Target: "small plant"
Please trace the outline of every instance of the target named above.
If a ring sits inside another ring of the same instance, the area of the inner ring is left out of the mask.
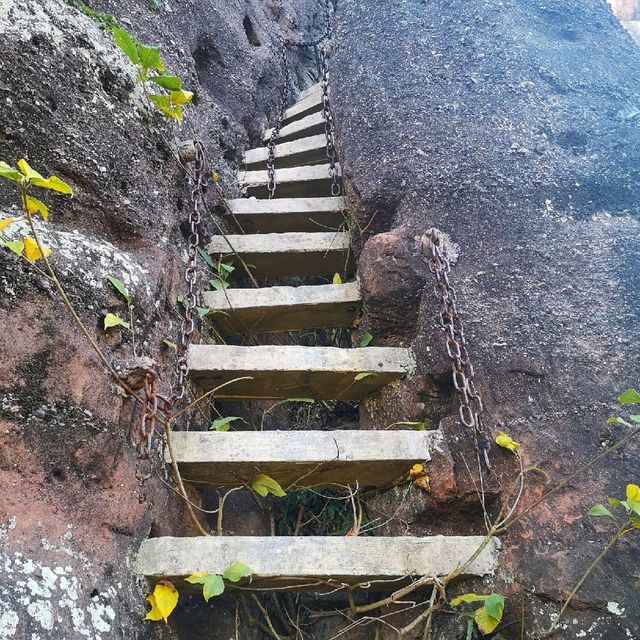
[[[372,341],[374,337],[371,333],[367,331],[361,337],[359,344],[360,347],[365,347],[369,346]]]
[[[473,593],[468,593],[452,599],[450,604],[453,606],[458,606],[464,603],[470,603],[483,602],[484,604],[474,611],[464,611],[460,613],[461,617],[467,620],[466,636],[465,640],[472,640],[474,623],[482,634],[490,634],[497,628],[502,619],[505,600],[501,594],[494,593],[487,595],[480,595]]]
[[[25,236],[22,240],[14,241],[2,239],[3,245],[17,255],[22,257],[31,263],[51,255],[51,249],[40,244],[35,232],[33,215],[39,215],[44,221],[48,221],[49,211],[44,203],[30,195],[31,187],[37,187],[68,195],[73,195],[71,187],[55,176],[51,176],[45,179],[41,174],[31,168],[26,160],[22,159],[17,162],[18,169],[13,168],[5,162],[0,161],[0,176],[16,184],[20,195],[21,207],[26,215],[26,220],[33,234]],[[0,220],[0,233],[21,218],[10,217]]]
[[[203,588],[203,596],[206,602],[211,598],[222,594],[225,589],[225,580],[229,582],[239,582],[242,578],[249,577],[253,574],[252,569],[240,562],[235,562],[226,569],[222,575],[210,574],[206,572],[199,571],[186,578],[186,581],[192,584],[201,584]],[[147,599],[151,606],[151,610],[145,615],[145,620],[158,621],[163,620],[166,624],[169,617],[177,605],[179,598],[179,591],[171,581],[163,580],[156,584],[152,593],[147,595]]]
[[[277,497],[282,497],[286,496],[286,493],[278,482],[266,474],[259,473],[251,480],[250,485],[252,490],[262,497],[266,497],[269,493]]]
[[[192,101],[193,93],[183,89],[181,79],[177,76],[168,74],[160,53],[160,47],[146,45],[140,42],[119,26],[113,25],[112,30],[115,41],[128,58],[138,69],[138,79],[145,87],[145,94],[147,83],[152,83],[163,90],[163,93],[146,94],[148,98],[162,113],[167,118],[181,121],[183,116],[183,106]]]
[[[117,326],[121,326],[132,332],[133,336],[133,310],[132,297],[126,288],[123,282],[112,276],[107,276],[107,280],[126,302],[129,321],[126,321],[120,318],[117,314],[111,313],[107,313],[104,319],[104,329],[106,330],[111,327]],[[134,346],[134,356],[135,354],[135,344]]]
[[[214,430],[220,432],[225,432],[230,430],[231,423],[239,420],[245,422],[243,418],[235,416],[231,416],[227,417],[222,417],[214,420],[210,425],[210,430]]]

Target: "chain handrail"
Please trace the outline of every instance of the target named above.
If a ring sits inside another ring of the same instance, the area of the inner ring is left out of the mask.
[[[446,347],[452,370],[453,384],[459,398],[459,416],[462,424],[473,431],[474,442],[478,458],[488,471],[491,467],[489,457],[491,442],[483,421],[484,406],[480,393],[475,386],[475,372],[468,351],[464,327],[458,310],[456,289],[450,283],[449,276],[451,265],[443,235],[435,226],[428,233],[428,254],[426,255],[429,271],[435,275],[436,281],[434,289],[439,305],[438,313],[440,326],[446,335]]]

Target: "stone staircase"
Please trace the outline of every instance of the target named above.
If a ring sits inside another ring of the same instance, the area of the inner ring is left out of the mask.
[[[329,197],[331,181],[326,156],[320,85],[314,85],[287,111],[276,151],[276,198],[269,200],[267,196],[266,146],[246,152],[247,171],[238,176],[247,197],[229,202],[229,225],[240,233],[212,238],[206,249],[213,259],[237,264],[240,259],[255,266],[256,278],[323,277],[330,283],[337,272],[345,283],[234,288],[203,293],[202,302],[208,307],[226,312],[214,314],[219,332],[227,336],[352,327],[360,314],[361,302],[347,231],[337,230],[343,227],[345,203],[341,197]],[[198,570],[220,575],[232,562],[243,562],[255,571],[249,583],[257,588],[273,587],[312,591],[330,590],[340,585],[367,585],[371,591],[394,590],[412,577],[445,575],[469,559],[482,542],[482,536],[385,537],[373,536],[318,537],[314,536],[288,537],[215,536],[192,538],[154,538],[144,541],[136,561],[137,570],[152,581],[171,579],[180,590],[192,588],[183,579]],[[333,484],[384,487],[406,478],[413,464],[428,464],[439,432],[404,430],[344,430],[336,431],[273,431],[181,432],[174,433],[176,460],[185,481],[230,487],[249,482],[259,473],[268,475],[286,488],[292,485],[306,487]],[[359,400],[411,374],[416,363],[410,349],[379,347],[350,348],[286,345],[237,346],[224,344],[192,345],[189,352],[190,379],[203,392],[231,382],[216,393],[216,399],[253,400],[300,398]],[[495,570],[497,543],[492,543],[468,566],[465,575],[485,576]]]

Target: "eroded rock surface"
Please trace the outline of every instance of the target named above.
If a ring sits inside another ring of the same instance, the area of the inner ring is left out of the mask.
[[[359,226],[366,229],[359,267],[368,297],[389,311],[389,323],[375,306],[360,330],[379,331],[386,344],[412,344],[418,355],[418,377],[364,405],[362,419],[381,429],[393,419],[432,421],[455,411],[442,334],[437,330],[432,280],[425,266],[418,279],[419,250],[414,240],[435,224],[460,247],[452,272],[481,389],[494,431],[501,427],[522,443],[525,463],[543,469],[546,476],[528,474],[522,505],[528,505],[549,486],[571,473],[626,432],[603,421],[620,410],[614,400],[622,390],[638,384],[638,220],[640,132],[635,105],[640,97],[640,51],[604,3],[598,0],[449,2],[341,0],[339,10],[332,93],[343,172]],[[505,536],[504,568],[495,587],[509,594],[508,620],[518,620],[519,592],[526,591],[527,636],[542,628],[608,539],[608,524],[583,515],[593,503],[624,494],[625,486],[640,476],[636,443],[608,457],[534,512]],[[560,636],[617,639],[640,637],[637,541],[628,536],[584,586]],[[414,533],[432,531],[444,512],[426,500],[422,510],[413,503],[404,516]],[[493,452],[505,500],[517,465],[507,452]],[[450,638],[461,633],[459,621],[439,621],[437,637]],[[451,482],[432,482],[433,493],[451,496]],[[519,622],[506,628],[500,637],[519,638]],[[395,315],[401,308],[407,313],[404,324]],[[467,449],[468,463],[474,464],[473,448]]]

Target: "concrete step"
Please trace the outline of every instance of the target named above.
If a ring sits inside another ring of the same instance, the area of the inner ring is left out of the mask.
[[[311,165],[327,162],[326,147],[326,138],[324,134],[275,145],[275,168],[286,168],[304,165]],[[260,147],[246,151],[244,155],[246,170],[254,170],[267,169],[268,147]]]
[[[301,98],[292,106],[285,110],[283,117],[283,124],[285,125],[303,118],[310,114],[320,112],[323,107],[323,100],[321,87],[317,84],[317,89],[305,97]]]
[[[288,346],[270,345],[248,346],[218,345],[191,345],[188,354],[190,377],[194,384],[204,390],[208,390],[241,377],[251,377],[228,385],[216,392],[216,398],[241,399],[277,399],[300,398],[358,400],[394,381],[400,379],[413,372],[416,360],[410,349],[381,347],[352,348]]]
[[[328,163],[319,165],[305,166],[290,168],[276,169],[275,176],[277,187],[275,196],[279,198],[286,197],[306,197],[327,196],[331,195],[331,187],[332,181],[330,176]],[[268,175],[266,170],[239,172],[238,177],[239,186],[247,196],[268,197]],[[337,167],[339,177],[341,175],[339,163]]]
[[[339,431],[270,431],[204,432],[175,432],[173,438],[176,457],[183,479],[193,482],[201,482],[221,486],[235,486],[250,482],[259,472],[272,477],[284,488],[294,484],[299,487],[312,487],[335,483],[344,485],[384,487],[406,477],[414,464],[429,462],[430,450],[438,432],[418,431]]]
[[[315,233],[293,232],[262,234],[230,235],[226,239],[222,236],[213,236],[205,249],[215,260],[221,255],[224,260],[237,265],[237,259],[234,253],[230,252],[229,243],[244,261],[255,266],[253,273],[256,278],[300,276],[333,276],[336,272],[349,274],[353,272],[353,265],[349,249],[350,239],[348,232],[331,232]],[[243,275],[242,269],[237,269],[238,275]]]
[[[202,294],[202,301],[205,307],[225,311],[210,316],[220,332],[226,335],[235,335],[315,329],[347,327],[353,326],[360,312],[361,300],[358,283],[352,283],[296,287],[286,286],[267,287],[259,289],[228,289],[224,291],[208,291]]]
[[[301,92],[298,96],[298,101],[304,100],[310,96],[314,94],[321,94],[322,91],[321,82],[319,82],[312,85],[306,89]]]
[[[304,231],[317,232],[336,230],[344,224],[345,218],[346,203],[343,197],[320,197],[318,198],[287,198],[267,199],[245,198],[230,200],[228,204],[233,215],[228,217],[229,222],[245,233],[253,233],[300,232]]]
[[[237,584],[261,589],[275,587],[314,592],[352,586],[373,591],[394,591],[409,581],[410,577],[431,576],[443,577],[467,561],[482,544],[483,536],[384,537],[366,536],[290,536],[276,537],[213,536],[192,538],[161,537],[144,540],[135,561],[135,570],[152,581],[171,580],[180,592],[202,590],[201,585],[191,585],[183,580],[197,571],[220,575],[233,563],[242,562],[253,570],[254,575]],[[497,567],[499,542],[495,537],[461,575],[484,576],[493,574]]]
[[[322,112],[313,113],[290,123],[282,127],[277,139],[279,143],[286,142],[320,134],[325,132],[324,117]],[[271,136],[272,128],[267,128],[263,134],[262,139],[264,143],[268,142]]]

